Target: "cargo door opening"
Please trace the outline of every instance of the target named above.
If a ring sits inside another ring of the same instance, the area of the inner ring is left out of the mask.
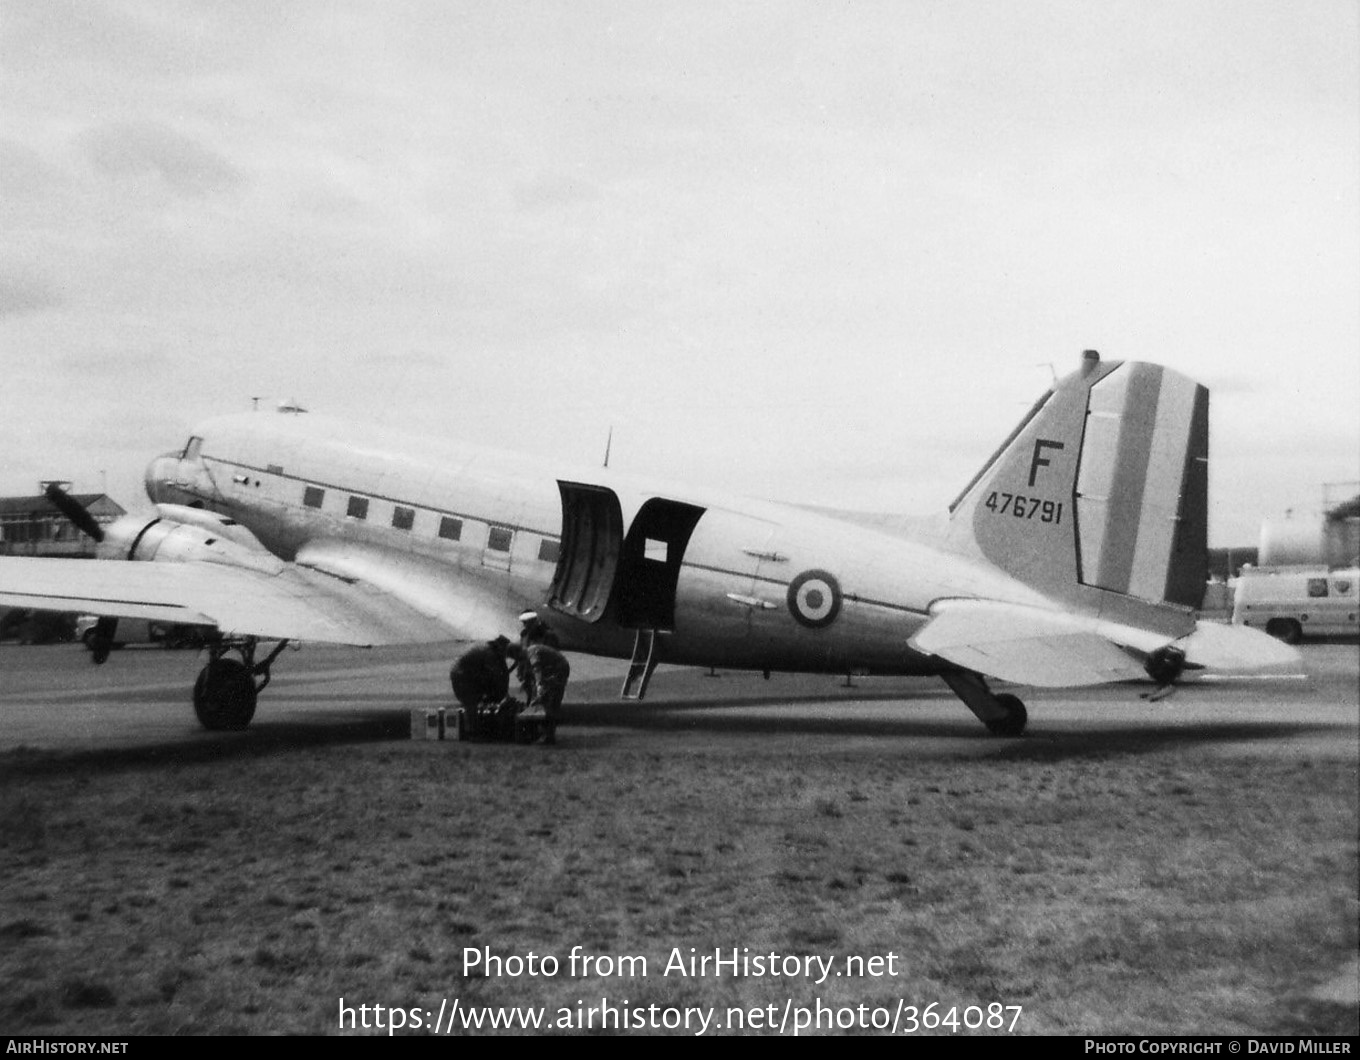
[[[558,481],[563,510],[561,546],[548,601],[553,609],[591,623],[598,622],[605,614],[625,546],[621,508],[617,497],[612,490],[602,487]]]
[[[652,497],[639,510],[624,540],[618,568],[616,603],[618,624],[627,628],[673,631],[678,581],[685,552],[692,534],[705,509],[691,504]]]

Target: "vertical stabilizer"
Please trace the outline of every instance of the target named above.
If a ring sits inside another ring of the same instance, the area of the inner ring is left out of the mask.
[[[1032,410],[951,507],[950,539],[956,549],[977,554],[1044,594],[1094,612],[1155,620],[1159,605],[1199,606],[1207,578],[1208,389],[1163,366],[1139,362],[1102,362],[1088,350],[1080,370],[1062,379]],[[1152,624],[1176,627],[1182,623],[1163,615]]]

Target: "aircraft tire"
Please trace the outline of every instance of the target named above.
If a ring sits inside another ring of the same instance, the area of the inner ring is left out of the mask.
[[[1265,632],[1289,645],[1297,645],[1302,639],[1302,632],[1300,624],[1294,619],[1272,619],[1266,623]]]
[[[255,712],[257,695],[254,681],[247,667],[239,661],[223,658],[210,662],[202,669],[195,683],[193,699],[195,714],[204,728],[213,731],[240,731],[248,726]]]
[[[998,704],[1006,710],[1005,717],[986,723],[989,731],[994,735],[1012,737],[1022,735],[1027,723],[1027,712],[1022,701],[1017,697],[1008,693],[1000,693],[995,697]]]

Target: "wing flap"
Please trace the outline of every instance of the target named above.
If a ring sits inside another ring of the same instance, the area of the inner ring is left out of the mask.
[[[208,563],[151,563],[19,558],[0,558],[0,605],[219,626],[223,633],[361,645],[430,642],[458,637],[461,631],[436,620],[392,594],[362,581],[342,579],[290,565],[275,573]]]

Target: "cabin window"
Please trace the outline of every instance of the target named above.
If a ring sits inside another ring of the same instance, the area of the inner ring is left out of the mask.
[[[368,512],[369,500],[363,497],[351,496],[348,501],[347,514],[350,517],[361,520],[367,519]]]
[[[1333,582],[1333,587],[1336,594],[1344,596],[1350,594],[1352,586],[1350,580],[1338,580]]]
[[[392,522],[392,527],[402,530],[411,530],[414,522],[415,511],[409,507],[395,506],[393,511]]]
[[[507,528],[492,526],[489,531],[487,548],[493,551],[510,552],[513,535],[513,531]]]
[[[307,486],[304,491],[303,502],[305,506],[313,508],[322,508],[324,499],[325,491],[321,488],[311,486]]]
[[[462,520],[451,517],[443,517],[441,520],[438,533],[441,538],[455,541],[460,540],[462,528]]]
[[[540,543],[538,555],[539,560],[547,562],[556,563],[559,558],[560,550],[560,541],[549,539],[542,539]]]
[[[1328,591],[1327,580],[1324,578],[1309,578],[1307,584],[1308,597],[1313,598],[1324,598],[1328,596]]]

